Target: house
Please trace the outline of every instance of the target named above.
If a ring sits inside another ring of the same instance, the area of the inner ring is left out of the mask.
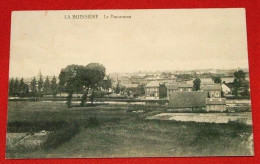
[[[176,109],[183,110],[194,110],[213,111],[217,111],[222,112],[226,110],[226,99],[224,98],[208,98],[208,92],[206,91],[193,91],[189,92],[172,92],[174,93],[170,94],[169,101],[169,107]]]
[[[189,92],[192,91],[193,85],[193,84],[179,83],[178,86],[178,91],[182,91],[180,92],[185,91],[183,92],[187,91]]]
[[[226,110],[226,98],[207,98],[206,101],[206,111],[220,111],[222,112]]]
[[[231,89],[225,84],[223,84],[221,85],[222,91],[225,95],[231,93]]]
[[[202,85],[200,89],[202,91],[206,91],[208,93],[208,97],[211,98],[220,98],[221,96],[221,86],[220,84],[217,84],[213,85]]]
[[[171,93],[176,92],[177,92],[178,88],[178,85],[166,85],[167,93],[167,98],[169,99]]]
[[[172,83],[168,83],[165,85],[167,90],[167,94],[168,100],[170,95],[170,94],[174,92],[191,92],[193,87],[193,84],[179,83],[174,82]]]
[[[146,99],[159,99],[159,89],[160,83],[157,81],[152,81],[148,83],[145,87],[145,93]]]
[[[205,85],[209,86],[210,85],[211,86],[217,84],[212,81],[203,81],[202,80],[201,85]]]
[[[193,91],[191,92],[174,92],[170,94],[169,99],[169,107],[171,107],[177,109],[181,109],[185,110],[186,109],[190,109],[194,110],[195,109],[206,110],[206,104],[207,92],[201,92]]]
[[[200,78],[201,82],[201,85],[214,85],[215,84],[213,80],[211,79],[213,78]]]

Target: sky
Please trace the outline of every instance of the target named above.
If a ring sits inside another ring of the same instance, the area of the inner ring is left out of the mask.
[[[36,76],[40,70],[43,75],[58,75],[61,69],[70,64],[86,65],[92,62],[97,62],[103,64],[106,68],[107,73],[120,72],[152,71],[204,69],[219,69],[248,68],[248,62],[245,9],[170,9],[158,10],[106,10],[34,11],[18,11],[12,12],[11,35],[10,62],[10,77],[29,77]],[[88,14],[98,15],[98,19],[68,19],[68,16],[79,15],[90,15]],[[131,18],[111,18],[111,15],[118,16],[131,16]],[[108,17],[106,20],[104,14]]]

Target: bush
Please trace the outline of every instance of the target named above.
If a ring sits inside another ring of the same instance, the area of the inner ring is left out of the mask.
[[[69,124],[58,130],[52,132],[48,135],[47,139],[44,143],[43,145],[43,149],[47,150],[48,149],[55,148],[60,145],[68,141],[77,134],[78,134],[80,130],[79,126],[76,122],[72,124]]]
[[[99,124],[99,120],[95,117],[89,117],[87,122],[87,126],[94,127],[98,126]]]
[[[12,122],[8,122],[7,127],[7,132],[12,133],[16,133],[33,132],[37,132],[42,130],[53,131],[57,130],[63,127],[68,125],[68,123],[64,121],[14,121]]]
[[[251,127],[243,122],[233,121],[229,121],[228,124],[230,126],[232,126],[233,130],[231,134],[230,132],[230,136],[235,137],[239,136],[239,134],[244,133],[249,131],[250,128]]]

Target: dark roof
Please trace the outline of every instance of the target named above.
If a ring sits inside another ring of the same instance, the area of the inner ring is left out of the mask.
[[[201,86],[201,90],[208,91],[212,91],[215,90],[213,91],[217,90],[221,90],[221,85],[220,84],[217,84],[213,85],[203,85]]]
[[[206,100],[206,104],[209,105],[225,105],[226,103],[226,98],[207,98]]]
[[[201,92],[194,91],[190,92],[174,92],[170,94],[169,101],[169,105],[170,107],[179,108],[199,107],[205,107],[206,105],[207,92]]]
[[[177,90],[179,88],[191,88],[194,86],[191,84],[180,83],[176,83],[174,84],[166,85],[166,87],[169,91],[169,89],[172,90]]]

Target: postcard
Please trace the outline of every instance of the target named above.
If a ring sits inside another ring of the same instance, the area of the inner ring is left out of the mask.
[[[227,8],[223,9],[165,9],[133,10],[69,10],[37,11],[12,11],[11,29],[9,86],[6,151],[6,158],[11,159],[46,158],[102,158],[125,157],[189,157],[222,156],[253,156],[254,154],[247,45],[245,8]]]

